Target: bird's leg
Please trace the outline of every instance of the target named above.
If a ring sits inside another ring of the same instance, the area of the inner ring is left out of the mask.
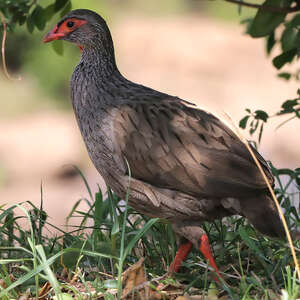
[[[203,234],[201,237],[200,252],[201,250],[201,252],[209,263],[215,270],[219,277],[222,277],[219,272],[218,268],[216,264],[213,256],[211,250],[208,237],[207,234]],[[218,277],[215,277],[215,281],[219,281]]]
[[[193,245],[192,242],[188,241],[187,242],[181,245],[178,250],[174,259],[169,268],[169,273],[178,272],[179,269],[181,265],[182,261],[184,261],[190,252],[192,248]]]
[[[191,250],[193,245],[201,251],[205,258],[214,269],[218,276],[215,276],[215,280],[219,283],[219,277],[222,277],[219,272],[218,268],[213,257],[210,246],[208,237],[205,231],[200,227],[198,223],[191,225],[191,223],[185,224],[187,223],[184,222],[172,224],[173,229],[178,237],[184,238],[184,243],[182,243],[178,250],[174,260],[169,269],[172,272],[178,272],[181,262],[186,258],[188,254]]]
[[[173,273],[177,273],[178,272],[182,262],[183,261],[185,260],[191,250],[193,246],[192,242],[185,240],[185,242],[180,245],[179,249],[178,249],[174,259],[169,268],[169,270],[167,274],[165,275],[169,275]],[[158,290],[163,290],[165,286],[162,282],[158,284],[157,289]]]

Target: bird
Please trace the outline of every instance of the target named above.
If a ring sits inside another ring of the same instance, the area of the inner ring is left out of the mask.
[[[72,75],[70,83],[70,95],[75,116],[89,155],[94,165],[105,181],[117,195],[124,199],[129,190],[129,205],[141,214],[168,220],[180,241],[176,255],[169,268],[169,272],[178,272],[182,263],[194,246],[201,251],[205,258],[219,276],[220,274],[211,250],[207,234],[202,227],[204,221],[210,222],[230,215],[240,215],[248,219],[257,230],[267,236],[278,238],[284,237],[284,231],[281,220],[266,183],[244,142],[221,120],[210,113],[197,107],[193,103],[128,80],[122,75],[117,66],[112,37],[106,21],[96,12],[85,9],[77,9],[69,12],[43,38],[44,43],[56,40],[64,40],[75,44],[81,49],[81,57]],[[253,152],[260,163],[270,185],[274,187],[274,178],[267,163],[261,155],[252,147]]]

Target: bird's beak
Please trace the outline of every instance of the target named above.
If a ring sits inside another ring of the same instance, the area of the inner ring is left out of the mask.
[[[58,28],[57,24],[53,29],[46,34],[43,39],[43,43],[51,42],[52,41],[57,40],[65,36],[65,33],[59,33],[57,32]]]

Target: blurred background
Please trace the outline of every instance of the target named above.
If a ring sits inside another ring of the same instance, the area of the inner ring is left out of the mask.
[[[245,113],[245,108],[264,110],[272,114],[278,111],[283,100],[295,98],[297,83],[293,81],[284,81],[276,77],[276,71],[266,56],[263,41],[253,39],[243,34],[245,27],[239,23],[256,12],[244,7],[240,15],[237,6],[222,1],[188,0],[153,0],[149,1],[131,0],[104,0],[100,1],[82,0],[72,1],[73,8],[87,8],[95,10],[106,19],[110,27],[115,44],[116,56],[120,71],[131,80],[196,103],[201,107],[214,113],[224,119],[226,111],[237,125]],[[1,102],[0,108],[0,205],[17,203],[28,200],[39,206],[41,199],[41,182],[43,187],[43,205],[49,216],[51,222],[57,225],[63,225],[68,214],[76,201],[89,195],[82,180],[71,166],[76,165],[82,170],[93,192],[104,185],[102,179],[90,162],[74,118],[69,99],[69,79],[80,56],[80,51],[76,46],[64,43],[62,55],[58,55],[50,44],[41,44],[42,37],[61,18],[57,15],[42,33],[35,30],[31,35],[24,27],[16,28],[15,32],[8,34],[6,46],[7,63],[10,73],[15,80],[8,80],[1,72],[0,77]],[[294,167],[300,164],[298,131],[300,122],[290,122],[275,131],[280,122],[277,117],[276,122],[269,122],[264,132],[260,152],[277,167]]]

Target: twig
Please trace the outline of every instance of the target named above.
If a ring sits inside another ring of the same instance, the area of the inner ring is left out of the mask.
[[[2,60],[3,69],[5,74],[8,79],[13,80],[13,78],[9,75],[6,64],[5,53],[5,44],[6,40],[7,30],[6,24],[4,16],[0,10],[0,14],[1,22],[3,26],[3,32],[1,48]],[[21,80],[21,77],[18,77],[17,80]]]
[[[230,278],[240,279],[241,277],[238,272],[234,267],[232,264],[231,267],[235,270],[238,275],[233,275],[219,271],[219,273],[223,276]],[[194,265],[201,267],[204,269],[207,269],[211,271],[215,271],[216,270],[212,267],[204,263],[200,262],[201,263],[195,263]]]
[[[277,130],[285,124],[290,121],[296,118],[297,118],[297,116],[293,116],[289,118],[284,121],[278,125],[275,129],[276,130]]]
[[[165,274],[159,277],[154,278],[148,281],[146,281],[135,287],[131,290],[125,294],[123,295],[122,295],[121,299],[125,299],[128,295],[134,291],[135,292],[136,292],[144,288],[149,287],[149,285],[153,282],[165,279],[168,275],[168,273]]]
[[[263,5],[246,2],[238,0],[224,0],[224,1],[240,5],[240,6],[244,6],[252,8],[260,9],[276,13],[290,13],[300,11],[300,6],[298,2],[297,3],[295,6],[291,7],[287,6],[288,7],[279,7]]]

